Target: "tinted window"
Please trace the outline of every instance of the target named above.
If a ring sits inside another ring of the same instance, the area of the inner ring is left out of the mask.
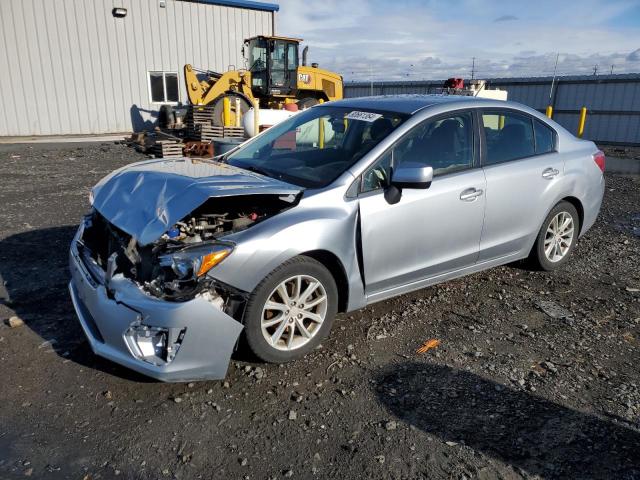
[[[489,165],[499,163],[534,155],[535,152],[532,120],[529,116],[508,111],[496,111],[494,112],[486,112],[482,115],[486,141],[487,157],[485,162]]]
[[[151,72],[149,74],[151,97],[151,101],[159,103],[165,101],[164,93],[164,89],[163,76],[162,72]]]
[[[165,76],[166,93],[167,97],[166,100],[169,102],[178,102],[179,98],[178,83],[178,79],[177,74],[173,73],[166,73]]]
[[[421,163],[433,167],[435,176],[442,175],[466,169],[473,166],[473,123],[471,113],[468,112],[427,121],[413,129],[408,135],[404,137],[386,154],[363,174],[362,192],[376,190],[387,185],[390,177],[391,170],[406,161]]]
[[[153,103],[177,103],[179,100],[179,96],[178,77],[176,72],[149,72],[149,81],[151,101]]]
[[[537,154],[547,153],[555,150],[555,132],[549,127],[545,125],[539,120],[534,120],[535,144]]]

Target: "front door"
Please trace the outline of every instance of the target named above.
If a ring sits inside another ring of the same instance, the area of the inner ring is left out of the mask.
[[[428,120],[411,131],[377,161],[363,174],[359,198],[362,251],[366,292],[368,296],[472,265],[477,261],[485,204],[485,176],[477,161],[478,153],[474,116],[469,110]],[[421,162],[434,168],[434,179],[429,189],[403,189],[400,201],[392,206],[385,200],[384,189],[393,168],[408,160]]]

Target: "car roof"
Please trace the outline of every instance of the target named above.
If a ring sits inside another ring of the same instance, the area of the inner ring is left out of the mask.
[[[351,108],[368,109],[407,114],[413,114],[425,108],[438,105],[466,103],[469,102],[474,104],[468,106],[508,106],[520,108],[520,105],[505,101],[499,101],[488,99],[462,95],[434,94],[408,94],[406,95],[389,95],[351,98],[332,102],[328,105]]]

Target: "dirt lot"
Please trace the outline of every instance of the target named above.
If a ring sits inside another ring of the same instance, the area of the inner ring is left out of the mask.
[[[332,337],[306,359],[283,367],[233,360],[226,381],[170,385],[152,382],[93,355],[76,320],[67,291],[67,246],[88,202],[89,187],[110,170],[142,157],[122,145],[1,146],[0,153],[0,270],[12,301],[0,305],[0,320],[17,314],[26,323],[13,329],[2,321],[0,344],[0,478],[106,479],[115,478],[168,479],[388,478],[507,479],[532,478],[640,478],[640,177],[610,176],[600,221],[579,244],[572,262],[562,271],[551,274],[530,271],[520,265],[503,267],[413,293],[337,318]],[[419,356],[415,349],[432,337],[441,341],[440,346]]]

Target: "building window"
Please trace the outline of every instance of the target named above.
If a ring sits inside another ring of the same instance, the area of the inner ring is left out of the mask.
[[[178,103],[179,99],[179,95],[178,76],[176,72],[159,72],[149,72],[149,87],[150,99],[152,103]]]

